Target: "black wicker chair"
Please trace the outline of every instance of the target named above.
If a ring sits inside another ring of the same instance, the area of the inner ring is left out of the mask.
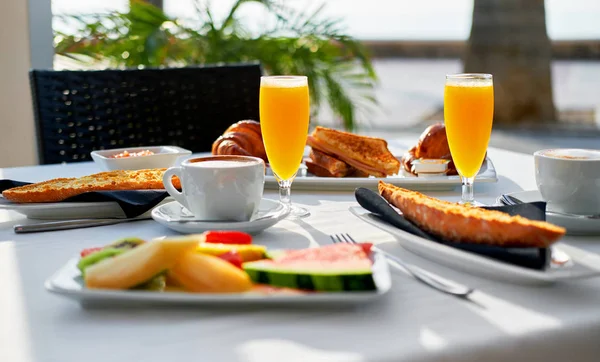
[[[176,145],[198,152],[210,151],[211,144],[229,125],[243,119],[258,119],[259,92],[261,69],[259,64],[132,70],[70,71],[53,71],[31,70],[30,77],[38,139],[39,160],[41,164],[88,161],[92,150],[150,145]]]

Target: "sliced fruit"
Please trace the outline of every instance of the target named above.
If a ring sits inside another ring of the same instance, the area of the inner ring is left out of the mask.
[[[118,240],[112,243],[105,247],[105,248],[109,247],[118,248],[127,248],[131,249],[135,247],[145,243],[146,242],[142,239],[135,237],[127,237]]]
[[[93,248],[89,248],[83,249],[80,253],[80,255],[82,258],[87,256],[88,255],[96,252],[102,250],[102,247],[91,247]]]
[[[376,286],[372,274],[372,263],[361,245],[351,244],[336,244],[323,247],[299,250],[273,252],[274,259],[244,263],[243,267],[254,283],[305,290],[338,292],[336,291],[360,291],[375,290]]]
[[[95,264],[107,258],[113,257],[117,255],[121,254],[128,249],[106,248],[108,249],[101,249],[98,251],[91,253],[80,259],[77,265],[78,269],[80,270],[83,275],[85,275],[86,269]]]
[[[84,278],[87,288],[116,289],[128,289],[147,282],[164,271],[172,267],[183,254],[187,251],[193,251],[197,245],[197,240],[187,240],[183,238],[172,238],[146,243],[111,258],[107,258],[86,268]]]
[[[204,254],[214,255],[217,256],[230,251],[234,251],[238,252],[243,262],[253,261],[258,260],[265,259],[266,257],[267,250],[265,246],[257,245],[242,245],[220,244],[202,243],[198,245],[197,251]]]
[[[83,249],[80,254],[81,258],[77,266],[83,275],[85,273],[85,269],[92,265],[101,261],[106,258],[112,257],[134,248],[146,242],[142,239],[130,237],[131,238],[123,238],[103,247]]]
[[[166,287],[166,277],[161,272],[161,274],[144,283],[137,286],[135,286],[131,289],[139,290],[156,291],[164,291]]]
[[[240,254],[236,251],[229,251],[218,256],[219,258],[228,262],[234,266],[240,268],[241,270],[242,266],[242,260]]]
[[[210,231],[205,233],[206,237],[206,242],[209,243],[227,244],[246,245],[251,244],[252,240],[252,236],[246,233],[238,231]]]
[[[244,292],[252,289],[252,283],[247,273],[226,261],[214,256],[193,252],[189,253],[185,253],[181,258],[168,272],[168,280],[175,280],[175,284],[181,286],[188,291],[193,292],[220,293],[229,293]]]

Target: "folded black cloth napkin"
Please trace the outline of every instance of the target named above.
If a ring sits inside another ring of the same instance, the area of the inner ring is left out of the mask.
[[[90,192],[82,194],[66,199],[60,202],[108,202],[110,201],[117,202],[123,211],[127,218],[133,218],[141,215],[150,210],[166,198],[169,194],[164,190],[136,190],[134,191],[110,191]],[[0,181],[0,192],[15,187],[27,185],[31,183],[4,179]]]
[[[473,244],[458,243],[446,240],[430,234],[422,230],[417,226],[392,209],[390,213],[389,204],[380,195],[368,189],[362,188],[358,188],[355,193],[356,199],[363,207],[372,212],[381,219],[407,232],[448,246],[467,251],[504,262],[523,267],[533,269],[543,270],[549,265],[551,257],[549,248],[508,248],[496,246]],[[545,221],[546,202],[535,202],[515,205],[505,206],[495,206],[483,207],[486,209],[501,211],[513,216],[518,215],[532,220]]]

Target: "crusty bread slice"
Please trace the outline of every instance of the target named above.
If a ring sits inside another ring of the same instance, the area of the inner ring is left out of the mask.
[[[388,150],[387,143],[384,139],[353,134],[323,127],[317,126],[309,138],[308,142],[309,146],[319,149],[323,147],[327,148],[320,150],[337,157],[358,169],[378,177],[397,174],[400,168],[400,161]],[[350,160],[355,161],[355,163],[350,163]],[[313,145],[310,143],[316,141]]]
[[[76,178],[59,178],[6,190],[1,194],[8,200],[19,203],[32,203],[55,202],[61,201],[74,196],[88,192],[101,191],[139,190],[156,189],[164,189],[162,178],[166,169],[151,169],[131,171],[127,170],[122,170],[103,172],[87,176]],[[173,178],[173,183],[176,188],[181,188],[180,182],[177,178]]]
[[[502,212],[461,205],[429,197],[417,192],[411,191],[380,181],[378,187],[380,193],[387,201],[401,210],[405,218],[418,225],[421,229],[446,240],[463,243],[486,244],[507,247],[547,247],[560,239],[565,233],[566,229],[546,222],[530,220],[519,216],[511,216]]]

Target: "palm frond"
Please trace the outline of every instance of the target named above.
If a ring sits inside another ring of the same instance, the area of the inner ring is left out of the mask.
[[[70,33],[55,31],[55,52],[81,62],[100,61],[115,67],[160,66],[229,62],[260,61],[268,74],[304,74],[309,80],[312,115],[317,119],[320,107],[327,104],[346,129],[356,128],[358,117],[366,117],[377,104],[374,91],[377,77],[368,53],[362,44],[345,33],[343,22],[339,19],[324,16],[325,3],[307,10],[293,10],[281,0],[236,0],[222,21],[214,17],[210,0],[193,0],[197,16],[193,19],[177,19],[169,17],[161,10],[141,0],[132,0],[128,12],[112,12],[100,14],[78,14],[58,17],[57,20],[76,29]],[[251,34],[238,17],[239,8],[250,3],[261,4],[274,20],[271,27],[263,30],[260,34]]]

